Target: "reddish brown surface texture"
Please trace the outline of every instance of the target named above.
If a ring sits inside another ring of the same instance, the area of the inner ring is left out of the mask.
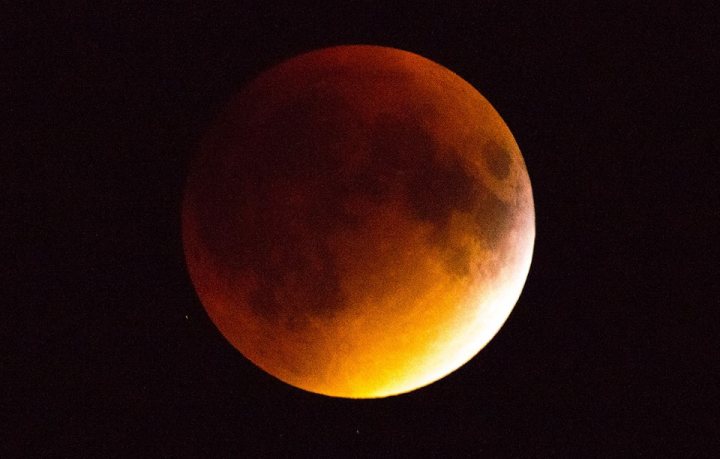
[[[266,71],[235,97],[205,139],[198,157],[191,165],[183,205],[183,237],[188,269],[201,301],[222,334],[251,361],[279,379],[309,391],[342,397],[380,397],[409,391],[439,379],[472,358],[496,333],[516,303],[529,269],[535,233],[532,193],[524,161],[510,131],[490,104],[464,80],[443,67],[417,55],[395,49],[367,46],[344,46],[307,53]]]

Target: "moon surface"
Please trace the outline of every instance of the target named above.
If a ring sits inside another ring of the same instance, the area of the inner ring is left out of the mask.
[[[201,142],[200,151],[189,167],[182,209],[182,232],[187,268],[198,295],[210,318],[228,341],[254,364],[282,381],[311,392],[346,398],[377,398],[408,392],[436,381],[463,365],[487,344],[505,322],[518,299],[530,268],[535,235],[535,214],[530,181],[522,155],[508,127],[487,100],[469,84],[445,67],[412,53],[385,47],[357,45],[328,48],[300,55],[265,71],[235,96]]]

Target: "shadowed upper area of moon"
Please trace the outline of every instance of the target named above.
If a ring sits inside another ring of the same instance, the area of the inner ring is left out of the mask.
[[[452,148],[435,141],[426,128],[423,111],[400,114],[383,112],[368,124],[353,114],[352,109],[339,93],[311,88],[272,113],[267,122],[242,126],[247,134],[242,144],[226,145],[208,154],[218,158],[206,162],[199,200],[206,204],[200,207],[201,236],[213,257],[228,269],[250,269],[257,274],[259,285],[252,295],[252,306],[261,317],[272,320],[280,315],[300,320],[308,308],[315,314],[330,315],[348,306],[341,291],[336,263],[326,242],[341,229],[351,228],[361,224],[345,204],[351,199],[365,199],[372,203],[379,203],[398,195],[404,199],[411,215],[419,221],[433,224],[432,236],[427,242],[441,248],[449,271],[459,276],[468,276],[472,258],[467,248],[454,243],[447,228],[452,214],[458,212],[472,214],[476,226],[474,233],[493,247],[513,216],[510,208],[491,192],[476,175],[471,174],[460,152],[438,155],[439,150]],[[501,178],[508,175],[508,155],[496,148],[489,150],[488,163],[493,174]],[[348,150],[364,149],[363,159],[348,172]]]
[[[385,48],[349,47],[300,59],[268,71],[236,98],[204,138],[200,155],[190,167],[183,210],[186,255],[193,280],[212,318],[230,341],[256,363],[280,378],[320,392],[360,393],[355,384],[392,385],[387,367],[406,368],[411,374],[427,363],[422,349],[437,349],[437,339],[452,336],[446,328],[476,314],[477,296],[509,266],[525,263],[528,237],[534,237],[532,200],[524,164],[506,126],[483,98],[454,74],[417,56]],[[386,344],[384,336],[402,332],[403,344]],[[357,376],[344,374],[349,361],[364,368]],[[360,349],[368,343],[365,335],[373,335],[381,343]],[[373,358],[368,357],[371,349],[383,349]],[[499,327],[501,315],[489,322]],[[408,354],[418,348],[419,360]],[[379,321],[377,333],[369,324]],[[436,329],[423,331],[420,325]]]
[[[338,284],[338,274],[327,246],[327,238],[341,226],[352,225],[352,220],[341,211],[343,199],[351,190],[335,176],[343,161],[337,143],[347,125],[343,117],[343,103],[331,95],[308,92],[278,111],[266,125],[246,126],[248,137],[237,151],[218,153],[225,161],[210,161],[205,173],[214,179],[205,181],[203,202],[210,204],[200,209],[201,235],[213,257],[230,270],[250,269],[256,273],[259,284],[252,296],[252,305],[263,318],[274,319],[278,316],[301,318],[304,314],[295,314],[293,308],[311,308],[313,313],[330,314],[344,303]],[[283,297],[282,288],[292,292]]]

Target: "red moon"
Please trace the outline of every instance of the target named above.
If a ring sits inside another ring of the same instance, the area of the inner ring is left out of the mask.
[[[219,331],[244,356],[274,377],[304,390],[336,397],[377,398],[408,392],[438,380],[470,360],[496,334],[517,302],[530,268],[535,235],[535,213],[530,181],[520,149],[500,115],[476,89],[445,67],[410,52],[385,47],[357,45],[321,49],[292,58],[262,73],[234,98],[201,143],[201,149],[189,168],[182,210],[182,231],[187,268],[200,300]]]

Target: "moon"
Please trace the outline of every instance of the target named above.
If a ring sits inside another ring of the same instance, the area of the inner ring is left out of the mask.
[[[519,298],[530,268],[535,236],[535,213],[530,181],[520,149],[502,118],[482,95],[454,72],[417,54],[387,47],[356,45],[320,49],[287,60],[259,75],[233,98],[200,143],[199,152],[189,165],[182,207],[182,235],[187,268],[199,298],[214,324],[231,345],[262,370],[299,389],[335,397],[378,398],[409,392],[443,378],[473,358],[501,328]]]

